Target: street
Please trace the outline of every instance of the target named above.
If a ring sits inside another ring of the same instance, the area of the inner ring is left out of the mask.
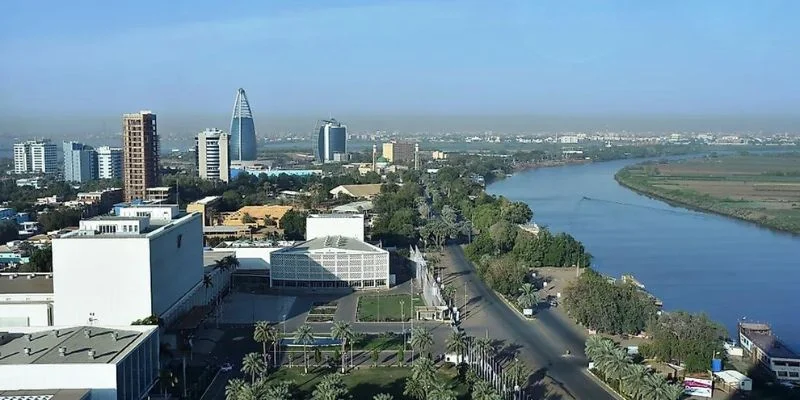
[[[587,360],[583,354],[584,338],[550,309],[540,310],[534,320],[525,320],[508,307],[477,275],[471,262],[466,258],[461,247],[457,245],[446,246],[446,252],[453,262],[452,284],[458,288],[463,288],[466,281],[467,291],[467,316],[461,325],[470,335],[481,336],[487,331],[490,337],[507,340],[518,345],[520,358],[534,367],[533,377],[537,380],[547,377],[543,383],[547,386],[556,386],[550,389],[576,399],[616,399],[609,393],[586,372]],[[572,353],[568,356],[564,356],[567,349]]]

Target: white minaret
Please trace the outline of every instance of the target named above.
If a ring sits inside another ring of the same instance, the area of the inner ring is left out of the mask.
[[[420,166],[419,161],[419,143],[415,143],[414,165],[415,170],[419,170]]]

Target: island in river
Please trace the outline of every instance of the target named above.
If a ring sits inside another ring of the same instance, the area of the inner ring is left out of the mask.
[[[712,155],[700,158],[670,161],[649,162],[628,166],[617,172],[614,178],[622,185],[635,191],[655,198],[702,211],[710,212],[756,223],[769,228],[800,234],[800,153],[781,153],[777,154],[746,154],[716,157]]]

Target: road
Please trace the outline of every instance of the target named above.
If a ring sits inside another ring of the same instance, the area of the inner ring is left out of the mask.
[[[460,246],[450,245],[446,249],[452,261],[455,276],[453,284],[458,288],[464,287],[466,281],[468,297],[473,299],[468,302],[467,317],[462,324],[466,331],[478,337],[484,328],[494,338],[504,338],[520,346],[520,357],[535,366],[534,377],[539,375],[548,377],[551,385],[557,385],[557,389],[576,399],[613,400],[614,396],[606,391],[599,383],[586,372],[587,361],[583,353],[584,339],[565,321],[558,316],[554,310],[540,310],[535,320],[529,321],[524,319],[506,305],[477,275],[472,264],[465,256]],[[564,357],[565,349],[569,349],[572,355]]]

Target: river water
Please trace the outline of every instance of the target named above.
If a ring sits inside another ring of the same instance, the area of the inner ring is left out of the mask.
[[[665,309],[707,313],[712,318],[722,323],[734,334],[737,321],[744,316],[747,320],[769,323],[780,338],[796,350],[800,352],[800,237],[771,231],[746,222],[671,206],[635,193],[619,185],[613,177],[618,169],[641,160],[621,160],[608,162],[548,168],[523,172],[488,186],[488,192],[529,204],[534,213],[535,222],[555,232],[566,231],[582,241],[594,258],[595,268],[602,273],[617,277],[628,273],[633,274],[652,293],[663,300]]]

